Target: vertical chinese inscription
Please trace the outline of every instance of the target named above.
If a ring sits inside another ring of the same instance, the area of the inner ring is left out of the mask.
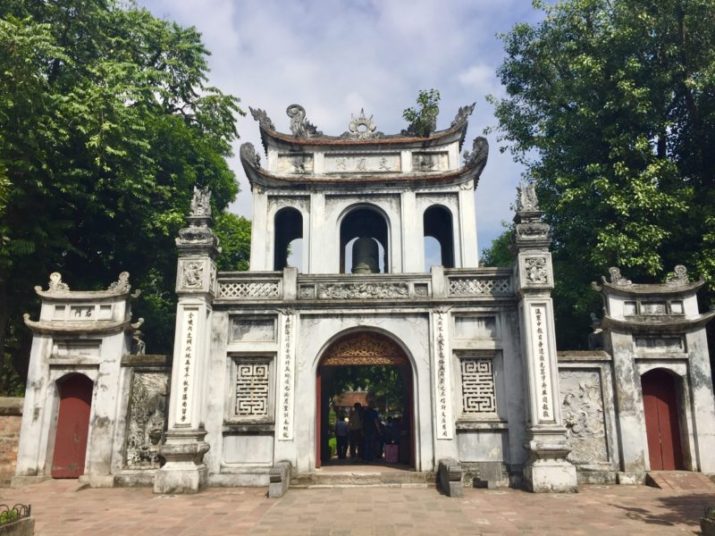
[[[195,359],[195,350],[196,344],[195,340],[196,326],[198,318],[198,312],[194,309],[186,309],[184,313],[182,349],[180,362],[179,377],[179,390],[180,394],[179,403],[177,407],[178,412],[177,421],[179,425],[190,425],[189,409],[191,406],[191,397],[192,391],[191,386],[193,371],[193,363]]]
[[[493,414],[496,413],[496,406],[495,387],[493,373],[492,363],[491,359],[463,358],[461,362],[463,413],[467,415]]]
[[[292,436],[291,431],[292,379],[293,375],[292,362],[292,341],[293,319],[292,314],[286,313],[284,316],[284,341],[283,364],[281,374],[281,388],[282,394],[280,402],[280,431],[279,438],[283,440],[289,440]]]
[[[445,331],[445,322],[446,310],[438,310],[436,313],[436,319],[437,375],[436,379],[437,403],[437,437],[443,439],[449,439],[451,436],[450,432],[451,426],[449,419],[448,392],[449,394],[448,381],[448,370],[447,343]]]
[[[535,372],[535,386],[537,409],[537,420],[550,421],[554,419],[553,412],[553,406],[550,363],[549,338],[546,316],[546,307],[543,305],[532,305],[531,309],[532,317],[532,349],[535,362],[534,370]]]

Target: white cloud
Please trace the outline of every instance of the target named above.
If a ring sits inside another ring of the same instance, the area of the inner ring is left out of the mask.
[[[419,89],[437,88],[442,93],[440,127],[447,126],[460,105],[478,102],[468,134],[469,140],[497,121],[483,97],[501,91],[492,65],[498,65],[504,49],[494,34],[508,30],[517,21],[534,19],[535,13],[527,1],[505,0],[495,3],[490,0],[357,0],[340,2],[332,0],[242,0],[138,0],[156,15],[198,28],[210,53],[210,84],[240,97],[245,111],[249,106],[265,108],[281,131],[289,128],[285,110],[290,103],[299,103],[306,107],[308,118],[327,134],[339,134],[346,130],[351,115],[365,109],[383,133],[394,133],[405,127],[402,110],[413,104]],[[511,218],[509,208],[521,170],[507,155],[498,153],[495,140],[491,136],[492,151],[477,192],[480,249],[500,232],[500,222]],[[232,210],[251,217],[250,189],[237,157],[229,162],[239,178],[241,192]],[[237,120],[242,142],[249,141],[260,148],[258,128],[250,115]]]

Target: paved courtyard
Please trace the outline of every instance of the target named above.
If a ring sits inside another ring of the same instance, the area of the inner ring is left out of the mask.
[[[292,490],[281,499],[273,500],[265,498],[266,488],[210,489],[194,496],[155,496],[149,488],[77,489],[76,481],[49,481],[19,489],[0,488],[0,503],[30,502],[36,521],[36,535],[155,535],[160,534],[220,536],[248,534],[293,535],[420,535],[535,534],[604,535],[698,534],[698,517],[707,503],[715,504],[715,494],[703,492],[672,492],[646,487],[584,486],[579,493],[566,495],[547,494],[537,495],[514,490],[466,490],[463,499],[451,499],[441,495],[433,488],[352,488]]]

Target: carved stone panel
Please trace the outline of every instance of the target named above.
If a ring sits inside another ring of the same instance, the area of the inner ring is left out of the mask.
[[[571,450],[568,459],[574,463],[589,464],[609,461],[600,373],[596,370],[560,370],[560,386],[563,420],[567,430],[567,435]]]
[[[235,397],[234,414],[237,418],[254,419],[265,419],[269,417],[270,360],[265,358],[236,359],[235,369],[236,373],[234,386],[235,390]]]
[[[550,278],[547,257],[537,256],[535,257],[526,257],[524,260],[524,284],[527,286],[545,286],[550,284]]]
[[[189,259],[180,259],[178,269],[176,290],[180,292],[206,292],[216,289],[210,288],[214,285],[215,273],[215,267],[209,259]]]
[[[492,363],[492,359],[476,358],[461,358],[461,367],[463,414],[470,417],[487,414],[492,415],[496,413],[496,399],[495,386]]]
[[[125,466],[134,469],[149,469],[158,468],[161,462],[159,451],[166,425],[166,416],[169,372],[151,372],[135,371],[132,377],[129,405],[127,415],[127,431],[125,455]]]
[[[409,287],[407,283],[382,283],[361,282],[357,283],[330,283],[320,284],[318,288],[318,299],[373,299],[396,298],[407,298],[409,294]]]

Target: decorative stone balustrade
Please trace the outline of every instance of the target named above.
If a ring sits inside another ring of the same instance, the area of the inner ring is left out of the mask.
[[[481,297],[487,299],[515,297],[511,270],[494,268],[466,269],[447,269],[435,268],[431,274],[378,274],[364,275],[342,274],[299,274],[293,269],[288,269],[284,272],[219,272],[217,302],[252,301],[278,301],[293,300],[304,301],[387,300],[394,301],[445,300]]]

